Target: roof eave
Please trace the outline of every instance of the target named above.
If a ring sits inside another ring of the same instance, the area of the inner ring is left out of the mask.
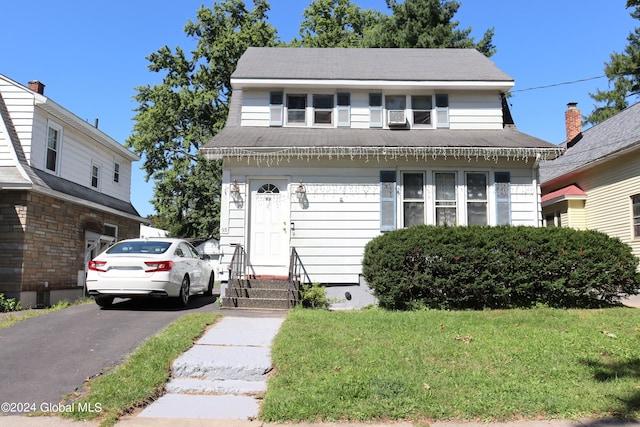
[[[515,84],[513,80],[488,81],[459,81],[437,80],[361,80],[339,79],[287,79],[275,78],[271,79],[253,78],[231,78],[231,84],[233,89],[262,88],[301,88],[305,87],[309,88],[314,87],[322,88],[326,87],[335,89],[348,88],[389,89],[439,89],[443,90],[468,89],[477,89],[507,91],[511,89]]]

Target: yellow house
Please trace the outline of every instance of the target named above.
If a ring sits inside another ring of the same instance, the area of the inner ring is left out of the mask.
[[[611,118],[582,132],[580,126],[580,112],[575,103],[571,103],[565,115],[567,130],[566,152],[557,159],[543,162],[540,166],[543,220],[545,225],[597,230],[617,238],[631,246],[635,255],[640,257],[640,104],[635,104]]]

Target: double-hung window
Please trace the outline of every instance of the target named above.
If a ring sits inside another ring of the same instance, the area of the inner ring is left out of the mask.
[[[287,124],[306,125],[306,109],[307,95],[287,95]]]
[[[632,206],[632,217],[634,234],[634,238],[640,238],[640,194],[631,196]]]
[[[488,225],[488,209],[487,186],[487,173],[466,173],[467,207],[467,225]]]
[[[416,127],[432,127],[431,113],[433,108],[432,100],[432,96],[428,95],[422,95],[418,96],[411,96],[411,104],[413,119],[413,125]]]
[[[114,163],[114,171],[113,180],[115,183],[119,183],[120,179],[120,162],[116,161]]]
[[[100,168],[98,164],[92,162],[91,169],[91,187],[92,187],[99,190],[100,186]]]
[[[270,126],[283,126],[283,92],[270,92]]]
[[[456,172],[437,172],[434,174],[435,188],[435,199],[436,225],[444,225],[455,226],[457,222],[456,189]]]
[[[337,125],[340,127],[350,127],[350,93],[337,93]]]
[[[406,122],[406,95],[387,95],[385,98],[385,107],[387,111],[387,124],[390,126],[404,126]]]
[[[437,123],[436,124],[438,128],[449,128],[449,100],[447,94],[435,94],[436,110]]]
[[[507,225],[511,224],[511,214],[510,191],[510,172],[495,172],[495,185],[496,207],[496,221],[497,225]]]
[[[403,174],[403,213],[404,227],[408,227],[425,223],[424,173],[407,172]]]
[[[45,162],[45,166],[47,170],[56,173],[60,172],[59,171],[60,152],[62,137],[62,128],[58,125],[50,121],[48,124],[46,153]]]
[[[314,121],[314,125],[329,125],[333,124],[334,95],[313,95]]]
[[[370,128],[381,128],[383,125],[382,93],[370,93],[369,98]]]
[[[380,171],[380,230],[385,231],[396,230],[396,171]]]

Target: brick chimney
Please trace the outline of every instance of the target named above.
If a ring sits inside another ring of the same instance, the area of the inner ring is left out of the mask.
[[[567,104],[567,109],[565,113],[566,139],[567,142],[571,141],[578,135],[582,133],[581,113],[577,106],[577,102],[571,102]]]
[[[37,80],[33,80],[28,82],[28,87],[29,89],[42,95],[44,94],[44,90],[45,86],[44,84]]]

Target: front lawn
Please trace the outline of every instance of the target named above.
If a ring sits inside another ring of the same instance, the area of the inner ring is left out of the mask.
[[[566,310],[539,308],[527,310],[390,312],[377,309],[353,312],[330,312],[322,310],[295,310],[291,312],[274,341],[272,356],[275,368],[262,407],[261,419],[266,421],[409,420],[504,420],[528,418],[574,418],[614,416],[628,419],[640,417],[640,310],[630,308],[618,308],[591,310]]]

